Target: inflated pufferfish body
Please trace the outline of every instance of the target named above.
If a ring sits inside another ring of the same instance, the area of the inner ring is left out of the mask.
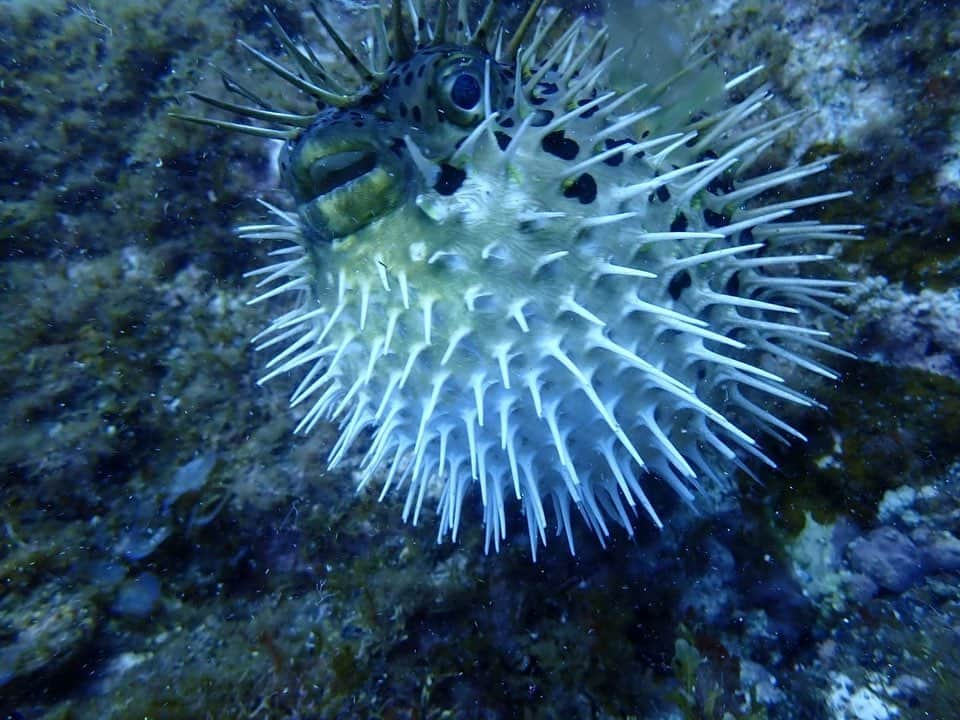
[[[826,169],[829,160],[772,170],[762,168],[761,154],[797,122],[797,117],[756,119],[769,93],[763,88],[713,114],[693,113],[684,127],[659,127],[658,89],[617,92],[604,87],[605,72],[615,55],[605,48],[606,32],[576,18],[561,32],[555,14],[531,9],[514,32],[494,31],[492,6],[471,32],[464,1],[451,19],[444,1],[431,24],[417,2],[412,23],[394,6],[389,29],[375,9],[367,60],[360,60],[314,6],[317,15],[360,79],[360,90],[350,91],[273,20],[290,66],[249,48],[253,55],[325,108],[304,116],[268,107],[231,79],[227,87],[261,105],[250,108],[202,96],[213,105],[271,125],[266,127],[195,118],[201,122],[285,140],[281,174],[297,206],[294,212],[272,208],[272,223],[241,228],[244,237],[287,240],[274,264],[256,271],[265,290],[253,303],[284,295],[295,302],[258,337],[273,354],[264,380],[299,373],[291,404],[307,408],[296,430],[307,433],[322,419],[339,422],[341,435],[330,456],[331,467],[343,460],[363,432],[371,435],[360,466],[362,485],[374,480],[405,493],[403,517],[416,523],[427,498],[439,508],[439,538],[457,535],[464,501],[481,502],[488,546],[506,537],[510,497],[519,500],[534,556],[552,513],[574,551],[571,504],[603,542],[614,520],[630,533],[638,506],[659,527],[662,521],[643,490],[650,477],[664,480],[687,502],[705,482],[721,488],[732,469],[751,459],[773,466],[755,438],[803,436],[776,415],[779,403],[815,404],[785,385],[775,368],[796,366],[833,379],[834,374],[807,356],[812,350],[834,351],[812,320],[847,283],[805,276],[798,268],[829,258],[805,250],[811,241],[848,238],[855,227],[791,220],[793,211],[846,195],[765,199],[786,183]],[[727,83],[727,90],[750,82],[749,73]]]

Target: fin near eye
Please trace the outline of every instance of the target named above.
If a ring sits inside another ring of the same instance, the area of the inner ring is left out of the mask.
[[[479,103],[481,92],[480,84],[476,77],[468,73],[461,73],[455,79],[451,89],[451,99],[458,107],[464,110],[471,110]]]

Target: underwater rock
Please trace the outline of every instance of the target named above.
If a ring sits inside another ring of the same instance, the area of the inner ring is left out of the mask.
[[[960,570],[960,539],[946,530],[935,531],[925,528],[919,528],[911,534],[911,538],[920,549],[923,566],[928,573],[946,571],[950,572]]]
[[[856,685],[852,679],[843,673],[831,673],[832,684],[827,697],[827,705],[831,712],[832,720],[891,720],[900,714],[896,706],[886,701],[870,687]]]
[[[960,287],[945,291],[923,290],[918,293],[910,293],[902,285],[890,283],[881,278],[872,278],[854,291],[850,297],[843,300],[841,305],[854,311],[846,332],[852,335],[850,342],[862,358],[897,366],[907,366],[960,380]]]
[[[0,627],[4,628],[0,641],[0,696],[22,692],[43,678],[49,678],[66,669],[91,647],[101,618],[92,594],[84,590],[73,592],[60,586],[56,580],[39,587],[32,593],[15,604],[4,606],[0,615]]]
[[[847,548],[847,558],[854,569],[870,577],[882,588],[895,592],[903,592],[920,580],[923,573],[923,566],[917,548],[909,538],[895,528],[881,527],[872,531],[868,536],[854,540]]]
[[[145,618],[154,612],[161,597],[161,585],[159,577],[153,573],[145,572],[138,576],[125,581],[119,588],[111,608],[112,612],[119,615],[141,618]]]
[[[840,581],[840,585],[845,596],[850,598],[854,602],[862,604],[875,597],[879,591],[879,585],[868,575],[861,573],[850,573],[843,576]]]

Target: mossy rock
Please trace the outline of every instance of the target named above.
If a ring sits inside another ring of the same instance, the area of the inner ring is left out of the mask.
[[[843,378],[833,395],[824,396],[830,406],[827,414],[819,417],[819,427],[804,428],[812,442],[793,446],[782,462],[783,478],[769,484],[764,492],[774,492],[773,504],[794,530],[799,531],[804,525],[803,513],[810,510],[821,523],[843,513],[864,524],[872,523],[878,503],[885,491],[904,485],[920,485],[939,474],[960,456],[956,440],[960,435],[960,381],[916,369],[889,366],[860,361],[843,368]]]

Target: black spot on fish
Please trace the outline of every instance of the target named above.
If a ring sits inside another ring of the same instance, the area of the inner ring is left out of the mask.
[[[727,225],[729,222],[730,218],[723,214],[718,213],[708,208],[705,208],[703,214],[704,220],[710,227],[721,227]]]
[[[420,107],[416,105],[414,105],[411,112],[413,120],[418,124],[422,122],[422,113]]]
[[[724,292],[729,295],[734,296],[740,296],[740,285],[739,272],[733,272],[727,280],[724,287]]]
[[[721,175],[712,179],[706,187],[706,190],[716,195],[726,194],[734,190],[732,175],[725,173],[721,173]]]
[[[456,192],[462,185],[466,177],[466,172],[463,170],[445,163],[440,166],[440,172],[436,182],[434,188],[440,195],[449,196]]]
[[[609,138],[605,140],[605,149],[609,150],[614,148],[633,144],[632,140],[624,138],[615,140]],[[623,162],[624,156],[622,152],[611,156],[604,161],[605,164],[613,167],[618,166]]]
[[[685,289],[691,286],[692,279],[688,271],[684,270],[675,274],[671,279],[668,285],[668,291],[673,300],[678,300]]]
[[[565,187],[563,192],[564,196],[571,199],[576,198],[582,204],[588,204],[593,202],[597,196],[597,184],[594,178],[588,173],[583,173],[576,180]]]
[[[495,137],[497,141],[498,145],[503,152],[507,147],[513,138],[508,134],[499,130],[494,132]]]
[[[670,226],[670,232],[685,232],[688,226],[688,221],[686,215],[681,212],[675,217]]]
[[[534,127],[541,127],[546,125],[554,119],[554,112],[547,110],[537,109],[530,123]]]
[[[656,191],[656,198],[662,202],[665,202],[669,200],[671,196],[669,190],[665,185],[661,185]]]
[[[583,113],[578,117],[581,119],[587,119],[593,116],[597,112],[599,111],[599,105],[598,105]],[[589,104],[594,99],[590,98],[591,99],[582,99],[578,101],[578,106],[582,107],[583,106]]]
[[[563,130],[552,132],[546,135],[541,142],[543,150],[548,153],[565,160],[573,160],[577,155],[579,151],[579,145],[574,140],[565,137]]]

